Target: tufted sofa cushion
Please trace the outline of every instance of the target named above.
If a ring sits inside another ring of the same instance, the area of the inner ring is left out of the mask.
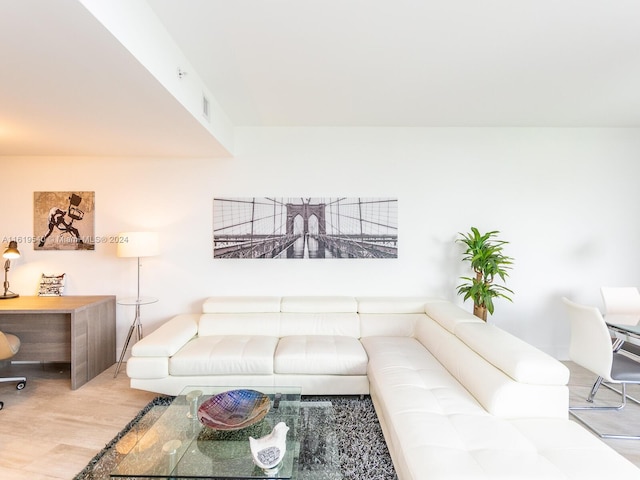
[[[282,297],[281,306],[279,337],[307,335],[322,335],[345,336],[356,338],[360,338],[360,326],[357,311],[357,303],[354,297],[327,296],[317,297]]]
[[[274,364],[273,362],[274,354],[278,341],[278,337],[251,335],[227,335],[223,336],[206,336],[193,339],[169,360],[169,371],[171,375],[181,376],[196,375],[268,374],[273,373]]]
[[[198,324],[198,336],[202,337],[212,335],[240,335],[249,333],[255,335],[277,336],[280,330],[280,314],[269,312],[260,313],[250,312],[243,312],[239,313],[210,313],[201,315]]]
[[[324,335],[347,336],[352,337],[356,339],[360,337],[360,328],[359,319],[356,313],[328,313],[324,312],[314,313],[281,313],[280,320],[279,336],[283,337],[299,335]]]
[[[399,297],[393,297],[378,296],[374,297],[357,297],[358,313],[372,314],[395,313],[402,314],[421,313],[425,313],[425,305],[428,303],[447,303],[443,300],[430,297],[415,296]]]
[[[286,296],[281,298],[280,311],[283,312],[311,313],[321,312],[328,313],[343,313],[347,312],[354,313],[358,312],[358,305],[355,297],[341,296]]]
[[[424,311],[425,303],[434,300],[424,297],[404,297],[399,299],[395,297],[358,297],[358,309],[360,320],[361,337],[376,336],[413,336],[416,323],[426,318]]]
[[[399,479],[462,480],[564,479],[637,478],[638,469],[583,429],[567,419],[568,393],[564,366],[504,331],[488,325],[451,302],[419,297],[249,297],[212,297],[206,301],[201,315],[178,315],[136,344],[127,366],[132,386],[175,396],[187,385],[201,384],[227,386],[296,385],[309,395],[371,394]]]
[[[370,357],[368,373],[371,384],[371,394],[374,399],[396,467],[399,478],[446,480],[457,479],[561,479],[566,478],[517,427],[507,420],[489,414],[472,394],[455,380],[439,361],[415,339],[403,337],[370,337],[361,339]]]
[[[318,374],[341,375],[366,375],[368,358],[362,344],[356,338],[344,336],[322,335],[300,335],[280,338],[276,351],[274,370],[276,374]]]
[[[269,312],[274,313],[280,312],[281,297],[277,296],[219,296],[207,298],[204,302],[203,305],[202,313],[265,313]]]

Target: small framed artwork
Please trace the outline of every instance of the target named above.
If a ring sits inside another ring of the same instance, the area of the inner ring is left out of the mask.
[[[94,226],[95,206],[95,192],[78,191],[74,192],[34,192],[34,250],[95,250]]]
[[[223,258],[316,259],[392,259],[398,257],[398,198],[330,197],[313,198],[299,197],[236,197],[232,198],[213,198],[213,259]]]
[[[63,294],[65,283],[65,273],[59,274],[45,274],[43,273],[41,277],[38,294],[40,296],[62,296]]]

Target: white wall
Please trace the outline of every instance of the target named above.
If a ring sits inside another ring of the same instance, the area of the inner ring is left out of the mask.
[[[142,260],[142,295],[158,296],[160,302],[142,308],[143,322],[148,333],[177,312],[198,312],[204,297],[221,294],[266,294],[435,295],[461,303],[454,291],[460,275],[468,273],[460,261],[461,246],[455,243],[456,234],[474,225],[482,230],[497,229],[510,244],[506,251],[517,260],[508,285],[515,290],[514,304],[499,300],[491,321],[560,358],[565,358],[569,331],[558,299],[563,295],[601,307],[600,285],[640,285],[640,223],[636,217],[640,202],[640,129],[429,129],[285,128],[281,129],[237,129],[235,159],[142,159],[26,158],[2,160],[3,184],[0,194],[3,210],[0,237],[25,238],[33,234],[33,191],[96,191],[96,236],[109,235],[128,230],[156,230],[161,234],[162,255]],[[212,200],[214,196],[272,196],[396,196],[399,200],[399,259],[390,260],[212,260]],[[115,257],[115,244],[98,244],[95,251],[34,251],[32,245],[21,244],[22,258],[14,262],[10,273],[11,289],[23,295],[34,295],[40,273],[68,273],[67,295],[112,294],[122,297],[135,295],[136,260]],[[118,307],[118,349],[122,343],[133,314],[132,307]]]

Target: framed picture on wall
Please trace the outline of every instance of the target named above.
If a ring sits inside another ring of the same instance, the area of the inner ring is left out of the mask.
[[[34,246],[34,250],[95,250],[95,235],[94,231],[95,219],[95,192],[77,191],[73,192],[34,192]]]
[[[213,198],[213,255],[215,259],[232,258],[324,259],[329,258],[397,258],[398,253],[397,198],[331,197],[236,197],[230,198]]]

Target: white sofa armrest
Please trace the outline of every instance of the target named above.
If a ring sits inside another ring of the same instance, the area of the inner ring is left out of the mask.
[[[135,344],[132,349],[132,356],[139,357],[169,357],[173,355],[191,339],[198,333],[198,321],[201,314],[181,314],[173,318]]]

